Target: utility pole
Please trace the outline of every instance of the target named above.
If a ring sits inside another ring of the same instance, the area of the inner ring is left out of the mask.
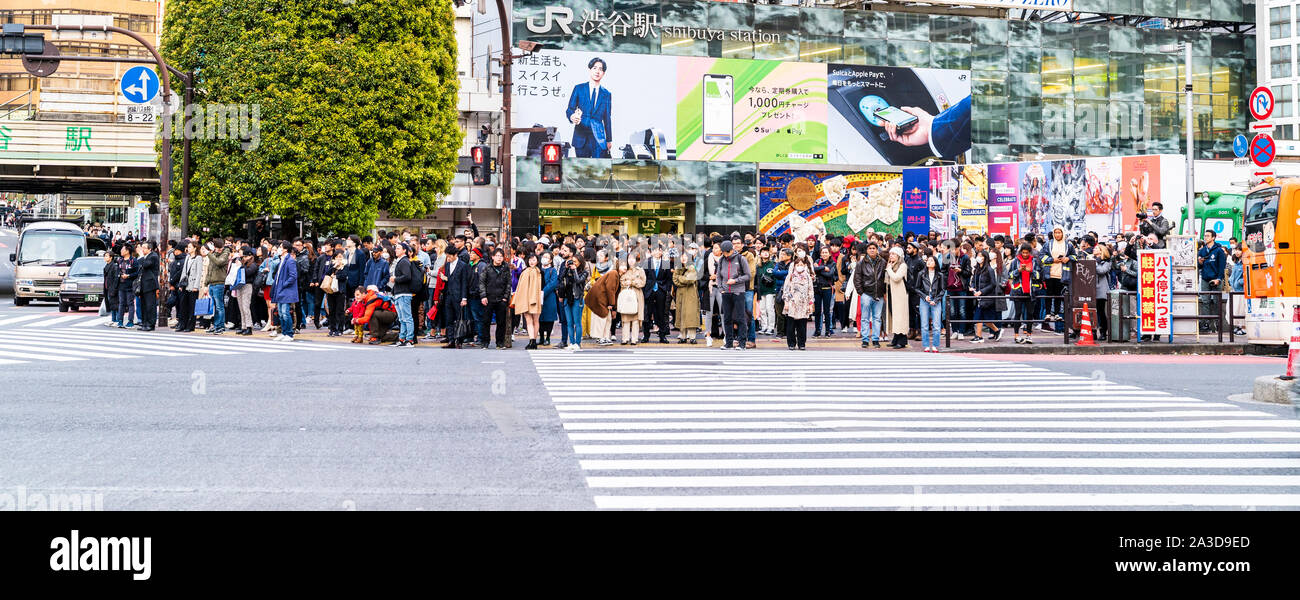
[[[89,26],[83,25],[54,25],[24,25],[24,29],[55,31],[75,31],[95,30],[125,35],[135,40],[150,52],[158,68],[163,117],[163,128],[159,171],[160,185],[159,210],[160,216],[159,246],[160,258],[160,290],[166,290],[166,264],[164,254],[169,235],[171,173],[172,169],[171,148],[171,129],[169,116],[171,99],[170,68],[156,48],[142,36],[127,29],[108,25]],[[165,312],[159,311],[159,319],[166,327]],[[76,60],[77,57],[59,57],[51,57],[60,60]]]
[[[545,132],[546,128],[512,128],[511,108],[512,94],[512,59],[530,54],[537,49],[540,44],[528,41],[521,41],[519,45],[526,53],[515,57],[510,40],[510,14],[506,7],[505,0],[496,0],[500,26],[502,55],[499,61],[502,67],[502,130],[501,147],[498,154],[501,171],[499,179],[503,203],[503,208],[499,239],[505,250],[509,260],[511,251],[509,244],[511,234],[508,223],[512,202],[513,163],[511,153],[511,143],[514,135],[520,133]]]

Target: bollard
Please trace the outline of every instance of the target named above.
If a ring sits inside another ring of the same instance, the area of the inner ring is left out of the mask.
[[[1285,375],[1278,378],[1282,380],[1294,380],[1296,377],[1297,358],[1300,357],[1300,303],[1293,308],[1293,328],[1288,347],[1288,357]]]

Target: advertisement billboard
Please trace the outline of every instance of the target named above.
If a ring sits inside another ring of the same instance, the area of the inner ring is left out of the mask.
[[[1051,169],[1050,163],[1042,162],[1029,162],[1019,164],[1020,180],[1019,210],[1022,234],[1048,235],[1050,231],[1050,205],[1049,200]]]
[[[968,234],[983,234],[987,232],[988,224],[987,199],[988,195],[988,188],[987,169],[986,165],[965,165],[960,168],[960,182],[958,202],[958,212],[957,226]]]
[[[920,235],[928,235],[930,228],[930,199],[929,184],[930,178],[929,169],[904,169],[902,178],[903,233],[916,233]]]
[[[1161,198],[1160,180],[1160,155],[1146,156],[1125,157],[1121,158],[1121,184],[1120,189],[1123,215],[1122,224],[1124,232],[1137,232],[1136,214],[1149,212],[1151,203]],[[1177,211],[1168,211],[1165,216],[1170,219],[1174,219]]]
[[[677,158],[689,160],[724,160],[728,161],[826,164],[827,149],[825,65],[755,60],[698,58],[677,58],[675,80],[669,79],[667,87],[676,87],[677,126],[679,145]],[[653,88],[663,74],[648,71],[641,73],[643,84],[648,77]]]
[[[1051,161],[1052,174],[1050,184],[1050,207],[1051,221],[1049,231],[1060,226],[1067,238],[1082,236],[1085,232],[1085,216],[1086,212],[1085,191],[1086,168],[1084,160],[1074,160]]]
[[[1020,165],[1012,163],[989,165],[988,178],[989,182],[988,203],[988,233],[992,235],[1001,235],[1013,238],[1019,238],[1019,195]]]
[[[564,144],[567,157],[805,164],[833,163],[911,165],[933,158],[951,160],[970,155],[970,79],[967,71],[636,54],[546,49],[517,59],[512,92],[515,124],[556,128],[555,141]],[[541,136],[517,136],[514,153],[536,155]]]
[[[971,94],[970,75],[965,71],[918,68],[832,64],[828,66],[827,95],[832,108],[828,124],[832,163],[863,164],[916,165],[933,157],[952,161],[962,157],[968,158],[971,145],[970,128]]]
[[[789,232],[801,241],[811,235],[862,236],[870,232],[901,234],[904,229],[900,218],[902,211],[902,181],[899,173],[858,173],[827,171],[761,170],[759,176],[759,231],[773,236]]]
[[[1122,171],[1120,158],[1090,158],[1085,160],[1086,170],[1086,184],[1085,191],[1087,207],[1085,221],[1088,230],[1104,235],[1122,234],[1124,223],[1133,221],[1132,213],[1125,215],[1120,192],[1120,182]]]

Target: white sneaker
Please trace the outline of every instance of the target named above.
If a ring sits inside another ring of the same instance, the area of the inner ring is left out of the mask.
[[[294,338],[291,336],[281,336],[279,340],[277,341],[286,342],[293,342]]]
[[[273,336],[272,340],[277,342],[282,341],[282,339],[286,336],[280,335],[278,335],[274,337]]]
[[[959,333],[954,333],[952,337],[957,340],[963,340],[965,336],[961,333],[957,332]]]
[[[713,338],[710,336],[706,336],[706,347],[712,347],[713,345]]]

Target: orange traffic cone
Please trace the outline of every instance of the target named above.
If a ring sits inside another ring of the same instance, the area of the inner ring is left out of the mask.
[[[1085,302],[1082,312],[1081,332],[1076,346],[1096,346],[1090,315],[1090,306]]]

